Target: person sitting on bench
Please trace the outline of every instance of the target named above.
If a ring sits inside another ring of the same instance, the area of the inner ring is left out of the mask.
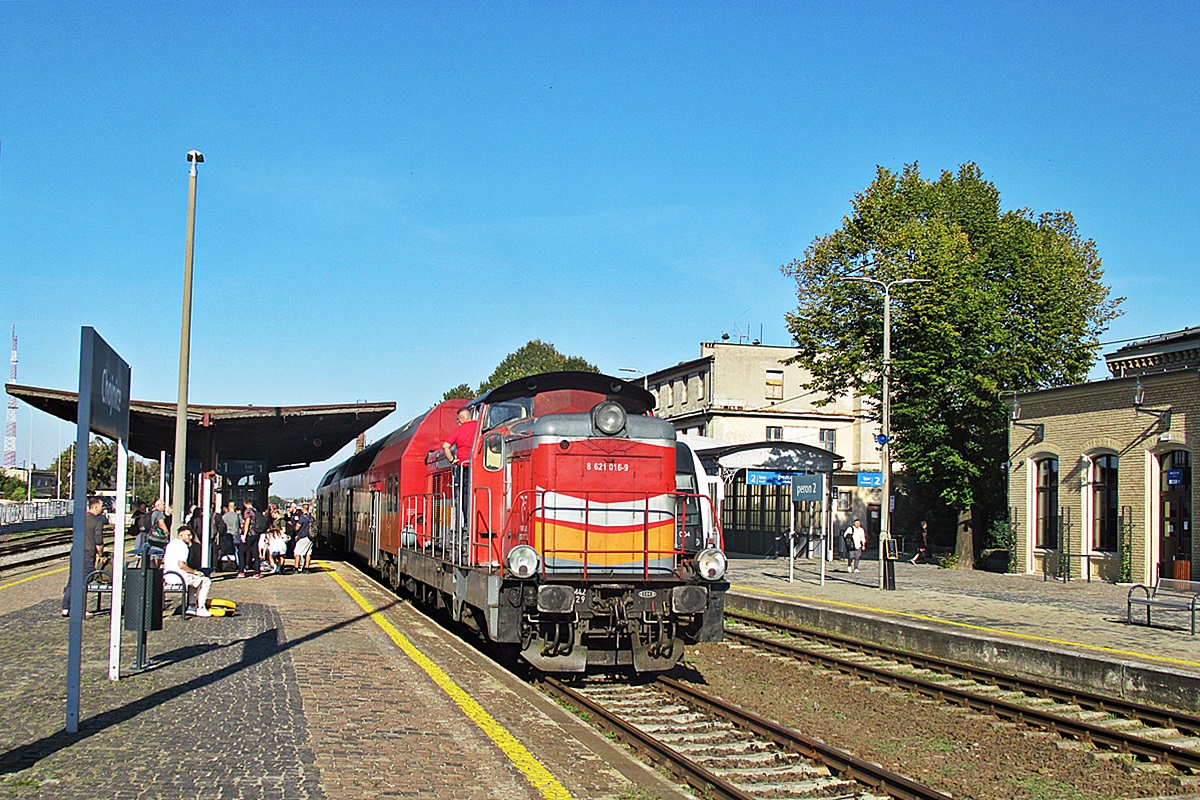
[[[163,572],[178,572],[190,590],[195,590],[197,594],[195,607],[188,606],[185,613],[201,617],[213,616],[207,607],[207,600],[211,585],[211,579],[199,571],[190,567],[187,562],[193,537],[192,529],[181,525],[177,530],[175,536],[166,547],[163,559]]]

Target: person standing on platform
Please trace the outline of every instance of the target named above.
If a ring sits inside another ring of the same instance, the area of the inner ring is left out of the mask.
[[[848,572],[860,573],[859,563],[866,545],[866,530],[862,527],[860,519],[855,518],[853,525],[847,528],[844,534],[848,551]]]
[[[309,507],[306,502],[300,509],[300,513],[296,519],[296,525],[294,547],[294,573],[307,572],[312,548],[311,528],[312,518],[309,514]]]
[[[149,521],[147,504],[143,501],[137,501],[135,507],[131,513],[131,522],[126,535],[132,540],[134,552],[142,552],[145,546],[145,539],[149,526]]]
[[[259,541],[261,534],[265,532],[269,523],[265,514],[259,512],[248,498],[244,501],[243,522],[243,543],[242,547],[244,568],[251,573],[251,577],[258,578],[261,573],[261,559],[259,555]]]
[[[213,615],[207,608],[207,600],[212,580],[189,565],[188,561],[194,536],[192,530],[185,525],[179,527],[174,538],[167,545],[163,559],[164,572],[177,572],[189,590],[189,601],[191,589],[196,591],[196,606],[187,605],[186,613],[201,617],[209,617]]]
[[[236,502],[231,500],[227,503],[226,511],[221,517],[225,525],[226,532],[223,536],[223,550],[225,554],[234,556],[240,578],[244,573],[244,567],[243,554],[241,549],[242,537],[242,519],[236,509]]]
[[[929,559],[929,541],[928,524],[926,520],[921,520],[916,539],[917,550],[910,563],[915,564],[922,556],[927,563]]]
[[[85,581],[90,574],[95,571],[97,562],[104,558],[103,525],[108,521],[103,513],[103,501],[95,496],[87,501],[87,511],[84,521],[84,564],[83,573],[78,579]],[[72,588],[73,576],[69,574],[67,583],[63,592],[61,615],[66,618],[70,612],[70,596]],[[85,612],[85,617],[92,617],[91,612]]]

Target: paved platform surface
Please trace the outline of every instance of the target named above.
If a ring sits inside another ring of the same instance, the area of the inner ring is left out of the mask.
[[[508,680],[477,654],[344,563],[322,562],[326,569],[306,574],[217,580],[211,595],[239,602],[237,617],[208,619],[168,617],[163,630],[149,634],[150,671],[131,673],[135,653],[133,633],[123,636],[125,674],[118,683],[107,680],[108,613],[85,620],[79,733],[64,733],[67,623],[59,614],[64,568],[0,577],[0,795],[21,798],[454,798],[665,798],[679,796],[674,787],[545,698]]]
[[[57,612],[66,570],[60,566],[0,577],[0,794],[20,798],[466,798],[646,798],[679,796],[677,790],[570,715],[522,686],[514,685],[485,660],[346,564],[322,561],[323,569],[308,574],[217,580],[212,594],[239,602],[239,616],[221,619],[167,618],[164,630],[150,634],[151,670],[133,674],[134,634],[123,635],[123,680],[107,680],[108,614],[85,621],[79,734],[66,734],[64,729],[67,623]],[[1141,664],[1170,680],[1189,674],[1200,680],[1200,639],[1181,629],[1126,625],[1125,587],[1098,582],[1043,582],[1040,577],[946,570],[930,565],[897,564],[896,591],[880,591],[876,563],[864,561],[861,573],[848,574],[841,562],[830,564],[822,586],[820,562],[732,558],[730,574],[734,594],[866,620],[889,637],[902,628],[959,634],[971,646],[996,650],[996,642],[1010,640],[1057,658]]]
[[[1060,659],[1074,658],[1129,665],[1162,674],[1161,680],[1200,680],[1200,636],[1190,636],[1187,613],[1153,611],[1154,628],[1125,622],[1128,586],[1095,581],[1043,581],[1042,575],[1016,575],[940,568],[932,564],[896,563],[895,590],[879,590],[879,562],[862,561],[860,573],[848,573],[844,561],[826,562],[823,585],[820,561],[750,558],[731,557],[728,577],[734,594],[864,619],[869,619],[947,636],[975,643],[980,651],[994,652],[997,643],[1011,642],[1025,650]]]

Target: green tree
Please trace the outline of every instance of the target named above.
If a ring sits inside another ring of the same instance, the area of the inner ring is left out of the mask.
[[[1027,209],[1002,211],[998,191],[972,162],[961,166],[957,173],[943,172],[936,181],[923,180],[914,162],[897,174],[879,166],[874,182],[852,200],[853,209],[836,232],[817,237],[800,258],[781,268],[797,282],[798,307],[786,320],[800,352],[794,360],[813,374],[811,387],[832,396],[853,388],[872,403],[870,414],[878,420],[882,358],[882,297],[878,289],[845,278],[864,275],[886,282],[907,278],[930,279],[925,285],[895,287],[892,293],[891,385],[893,454],[915,480],[930,485],[945,504],[973,524],[959,527],[957,550],[960,566],[972,567],[976,548],[973,531],[986,532],[1004,507],[1001,464],[1007,460],[1006,409],[1000,394],[1083,381],[1099,348],[1099,338],[1124,298],[1111,299],[1094,242],[1082,238],[1070,213],[1060,211],[1036,215]]]
[[[576,371],[599,372],[599,368],[580,357],[563,355],[551,344],[536,339],[528,342],[520,348],[503,359],[486,381],[480,384],[476,394],[480,394],[514,380],[539,373],[557,371]]]
[[[97,438],[89,442],[88,471],[88,494],[98,491],[114,491],[116,487],[116,469],[117,455],[115,442]],[[152,503],[158,497],[159,465],[157,461],[147,462],[130,453],[128,464],[127,488],[132,492],[134,501]],[[63,497],[71,497],[73,490],[74,444],[59,453],[47,470],[61,476]]]
[[[442,399],[444,401],[452,399],[473,399],[476,395],[467,383],[462,383],[445,392]]]
[[[19,478],[0,473],[0,498],[15,502],[21,502],[26,499],[28,487],[25,481]]]

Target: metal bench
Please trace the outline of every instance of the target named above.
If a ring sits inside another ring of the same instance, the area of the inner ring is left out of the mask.
[[[93,613],[101,612],[102,595],[107,594],[111,597],[112,589],[112,575],[106,570],[95,570],[88,574],[85,583],[85,610],[87,605],[87,595],[92,594],[96,595],[96,605]]]
[[[1127,623],[1132,624],[1132,609],[1134,605],[1144,606],[1146,610],[1146,626],[1151,625],[1151,608],[1158,608],[1173,611],[1188,611],[1191,616],[1191,635],[1196,635],[1196,613],[1200,603],[1200,581],[1165,578],[1159,576],[1153,588],[1138,584],[1130,588],[1127,600]]]
[[[169,592],[178,592],[180,595],[180,605],[179,614],[185,622],[188,617],[187,611],[189,595],[189,588],[180,572],[173,570],[163,570],[163,583],[164,597]],[[174,576],[174,579],[169,580],[167,576]]]

